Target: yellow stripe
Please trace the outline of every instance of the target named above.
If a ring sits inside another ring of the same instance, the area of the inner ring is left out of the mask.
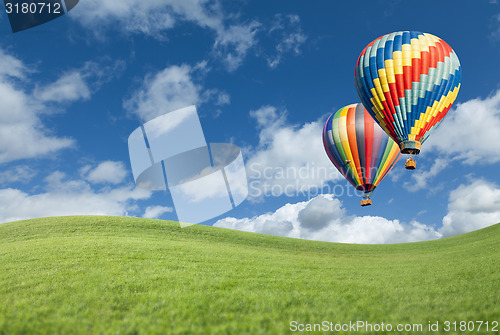
[[[399,75],[403,74],[403,65],[402,52],[400,51],[396,51],[394,52],[393,53],[393,71],[395,75]],[[388,67],[387,64],[386,67]]]
[[[373,80],[373,82],[375,87],[376,88],[371,90],[372,92],[372,96],[377,97],[377,105],[379,109],[379,113],[382,114],[382,112],[384,109],[382,102],[386,100],[381,87],[380,80],[377,78]]]
[[[411,134],[417,134],[419,129],[422,127],[422,122],[424,122],[425,117],[424,113],[420,113],[419,119],[415,120],[415,124],[414,125],[411,129]]]
[[[347,116],[348,108],[344,108],[341,113],[339,119],[339,132],[341,143],[347,158],[347,160],[350,160],[349,167],[350,165],[350,172],[351,176],[353,176],[356,181],[358,185],[361,185],[357,171],[349,144],[347,129]]]
[[[392,162],[392,159],[395,153],[398,152],[399,152],[399,146],[391,140],[393,143],[393,145],[389,154],[386,161],[383,166],[377,173],[377,175],[376,179],[373,184],[376,186],[380,182],[381,176],[383,176],[386,171],[389,167]]]
[[[412,59],[415,58],[420,59],[420,52],[421,46],[420,48],[420,43],[419,39],[415,38],[411,39],[411,55]]]
[[[432,126],[434,122],[432,122],[439,112],[442,112],[445,108],[450,106],[455,100],[458,94],[459,89],[460,85],[453,90],[449,92],[446,96],[442,96],[439,101],[434,101],[432,107],[427,107],[425,113],[421,114],[419,119],[415,121],[415,125],[411,130],[411,134],[414,138],[426,124],[430,123]],[[410,138],[410,140],[415,140],[413,139]]]
[[[420,35],[419,37],[420,47],[420,51],[423,52],[429,52],[429,43],[428,38],[424,35]]]
[[[339,119],[343,117],[346,117],[347,116],[348,108],[349,107],[345,107],[344,110],[343,108],[339,116]],[[346,125],[346,120],[344,119],[343,127],[347,126]]]
[[[372,109],[375,114],[375,115],[379,115],[379,114],[383,116],[382,112],[383,108],[383,106],[378,99],[379,98],[373,95],[377,93],[374,93],[372,91],[372,97],[370,100],[374,106]]]
[[[403,66],[411,66],[411,45],[409,44],[403,44],[402,47],[402,58]]]
[[[437,42],[441,41],[441,39],[433,35],[428,33],[424,33],[424,37],[425,35],[427,38],[428,44],[429,42],[429,47],[432,46],[434,46],[435,47]]]
[[[394,83],[396,82],[394,70],[394,64],[393,60],[386,60],[385,63],[385,67],[387,78],[388,83]]]
[[[379,69],[378,71],[380,83],[381,83],[381,87],[383,92],[389,92],[388,80],[387,79],[386,70],[384,69]]]
[[[383,110],[383,106],[382,101],[385,101],[385,97],[383,95],[379,79],[377,78],[373,80],[373,81],[375,88],[372,88],[371,91],[372,98],[375,98],[375,101],[372,101],[373,104],[377,106],[381,112]],[[380,93],[382,95],[382,99],[381,100]]]

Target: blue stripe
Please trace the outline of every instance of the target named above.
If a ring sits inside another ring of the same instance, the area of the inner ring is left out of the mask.
[[[393,59],[393,40],[387,40],[387,41],[384,48],[384,68],[385,66],[385,60]]]
[[[393,51],[402,51],[402,36],[399,34],[394,37],[393,47]]]
[[[411,42],[410,33],[408,31],[404,31],[403,33],[402,40],[402,44],[411,44]]]

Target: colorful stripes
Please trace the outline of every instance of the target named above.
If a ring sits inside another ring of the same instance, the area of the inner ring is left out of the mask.
[[[363,50],[358,59],[355,72],[355,82],[358,93],[364,105],[370,114],[391,138],[395,140],[398,144],[407,140],[424,142],[432,131],[439,123],[450,109],[458,94],[461,83],[461,67],[457,56],[450,46],[443,40],[430,34],[412,31],[402,31],[385,35],[372,42]]]
[[[323,131],[323,141],[325,149],[331,161],[352,185],[357,189],[363,191],[369,195],[383,179],[396,163],[401,155],[397,144],[387,136],[384,132],[374,121],[362,104],[353,104],[340,109],[328,118]]]

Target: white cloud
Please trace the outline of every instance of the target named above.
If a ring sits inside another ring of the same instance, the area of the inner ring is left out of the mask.
[[[142,121],[148,121],[156,117],[175,110],[181,108],[191,105],[199,105],[201,101],[200,95],[201,87],[193,82],[191,74],[192,68],[186,64],[179,66],[171,66],[166,68],[155,75],[148,75],[145,79],[142,88],[135,93],[132,98],[124,103],[126,109],[140,117]]]
[[[222,92],[218,94],[216,103],[215,104],[219,106],[226,105],[230,104],[230,95],[226,92]]]
[[[172,207],[162,206],[148,206],[145,211],[143,215],[144,218],[158,219],[162,215],[166,213],[173,212],[173,208]]]
[[[0,80],[5,81],[6,77],[19,78],[25,78],[26,73],[28,72],[28,68],[18,59],[13,56],[6,53],[0,48],[0,60],[1,58],[0,67]]]
[[[189,21],[194,23],[203,28],[209,28],[213,30],[220,30],[223,24],[222,20],[224,16],[219,5],[218,1],[204,0],[151,0],[138,2],[135,0],[122,0],[118,2],[113,0],[88,0],[79,4],[78,11],[73,11],[72,16],[86,27],[97,30],[101,27],[110,27],[117,26],[129,32],[146,34],[160,38],[164,36],[165,31],[174,27],[178,21]]]
[[[500,222],[500,187],[494,183],[490,183],[485,180],[476,180],[467,185],[462,185],[450,193],[448,209],[448,213],[442,220],[443,225],[439,232],[446,236],[450,236],[468,232],[489,226]]]
[[[407,181],[403,184],[406,189],[411,192],[415,192],[423,189],[428,188],[428,184],[432,179],[432,178],[436,176],[446,168],[449,164],[449,160],[447,159],[438,158],[434,160],[433,164],[429,170],[425,170],[421,168],[413,172],[411,177],[413,181]],[[433,190],[436,190],[436,186],[434,184]]]
[[[97,61],[88,61],[82,67],[71,70],[62,74],[55,82],[43,85],[35,84],[33,96],[42,103],[51,102],[61,103],[66,102],[72,102],[80,100],[88,100],[92,94],[99,90],[102,85],[119,76],[125,68],[125,62],[118,60],[112,62],[107,58],[103,58]]]
[[[495,163],[500,161],[500,141],[498,141],[498,135],[500,127],[500,89],[492,95],[484,99],[479,98],[470,100],[457,106],[449,112],[440,125],[431,135],[428,140],[423,146],[423,151],[436,150],[440,153],[458,159],[463,160],[465,164],[488,163]]]
[[[4,171],[0,172],[0,185],[5,185],[18,182],[23,183],[27,183],[33,179],[37,174],[37,172],[28,166],[15,166]]]
[[[88,86],[82,77],[80,72],[75,71],[75,72],[66,73],[55,82],[41,88],[35,89],[35,96],[43,102],[53,101],[57,102],[74,101],[81,99],[89,99],[91,94]]]
[[[374,244],[412,242],[440,238],[441,234],[433,228],[414,221],[407,223],[403,223],[398,220],[389,220],[382,217],[372,216],[348,216],[340,201],[331,195],[321,195],[309,201],[292,204],[288,204],[280,208],[276,212],[265,214],[252,218],[237,219],[233,218],[227,218],[217,221],[213,226],[239,230],[322,241],[350,243],[367,243]]]
[[[54,153],[60,150],[71,147],[74,143],[72,139],[66,138],[62,138],[52,135],[43,125],[37,115],[44,109],[40,104],[33,100],[31,96],[4,78],[0,78],[0,113],[0,163],[5,163],[21,159],[39,157]]]
[[[122,0],[118,2],[113,0],[89,0],[79,4],[78,11],[72,12],[72,16],[82,24],[99,35],[105,27],[119,27],[129,33],[139,33],[149,35],[159,39],[167,39],[166,32],[174,27],[180,22],[191,22],[204,29],[209,29],[215,36],[213,49],[217,55],[221,56],[230,71],[234,70],[239,66],[249,50],[257,43],[254,37],[260,24],[256,20],[249,23],[233,23],[226,22],[234,20],[237,16],[225,14],[218,1],[204,0],[151,0],[138,2],[134,0]]]
[[[99,183],[103,183],[118,184],[122,183],[127,175],[127,170],[122,162],[110,161],[103,161],[98,166],[93,169],[89,169],[88,167],[84,167],[82,172],[86,175],[86,179],[90,182],[95,184]]]
[[[242,22],[239,14],[225,11],[220,1],[216,0],[150,0],[146,1],[126,0],[117,1],[113,0],[89,0],[80,3],[77,11],[73,11],[71,16],[88,29],[92,31],[100,38],[105,38],[102,32],[107,28],[119,27],[124,33],[143,34],[162,40],[167,39],[169,31],[181,23],[188,22],[194,24],[203,29],[208,29],[214,37],[212,48],[213,53],[224,63],[228,71],[234,71],[241,65],[248,54],[252,49],[258,55],[258,35],[271,39],[271,43],[276,46],[274,55],[264,55],[268,60],[268,64],[272,67],[276,67],[280,62],[284,54],[289,53],[299,54],[301,45],[305,42],[306,38],[301,29],[299,16],[295,15],[289,15],[277,14],[273,19],[271,24],[264,24],[257,19],[253,19]]]
[[[246,164],[249,181],[249,196],[257,199],[263,196],[278,196],[284,194],[291,197],[300,194],[308,195],[311,190],[314,195],[318,195],[318,190],[325,186],[328,181],[338,180],[342,178],[341,174],[337,171],[326,155],[322,141],[323,121],[316,121],[298,126],[287,124],[285,111],[279,111],[273,106],[264,106],[257,110],[251,111],[250,115],[257,121],[259,132],[259,143],[256,149],[251,152]]]
[[[218,106],[226,105],[230,103],[230,96],[227,92],[214,88],[204,90],[201,85],[197,83],[196,77],[200,74],[204,76],[208,70],[205,62],[201,62],[192,67],[186,64],[169,66],[155,74],[147,74],[141,86],[128,100],[124,100],[124,107],[131,113],[137,115],[144,123],[156,117],[178,109],[193,105],[198,107],[207,102],[211,101]],[[221,112],[216,111],[214,115],[217,117]]]
[[[223,59],[227,67],[228,71],[234,71],[241,65],[248,52],[257,42],[255,37],[261,25],[258,21],[253,21],[244,25],[234,25],[220,31],[214,45],[214,49],[219,56]]]
[[[105,61],[97,62],[87,62],[79,69],[74,69],[62,74],[55,82],[44,84],[30,82],[28,68],[19,60],[0,49],[0,57],[2,61],[0,68],[0,126],[0,164],[22,159],[35,158],[51,155],[61,150],[74,147],[74,139],[58,137],[45,127],[41,120],[40,115],[49,115],[59,108],[57,103],[76,101],[82,99],[88,99],[92,93],[98,89],[100,85],[117,75],[123,67],[123,63],[118,61],[108,66]],[[92,79],[92,90],[87,82]],[[33,86],[34,90],[29,92]]]
[[[151,192],[127,186],[112,189],[106,188],[95,191],[86,181],[69,179],[62,173],[57,171],[45,178],[46,185],[44,193],[31,194],[13,188],[0,189],[0,222],[6,222],[25,219],[53,216],[78,215],[128,215],[130,211],[138,210],[135,201],[147,199],[151,196]]]
[[[277,67],[286,53],[292,52],[296,55],[301,53],[300,47],[305,43],[307,39],[306,35],[302,31],[300,21],[300,17],[297,15],[287,15],[277,14],[275,17],[275,21],[269,30],[269,35],[273,35],[276,36],[277,43],[275,47],[276,54],[267,58],[268,65],[272,68]]]
[[[141,33],[158,36],[161,31],[174,27],[176,21],[172,13],[165,9],[165,5],[166,1],[156,0],[142,1],[138,2],[134,0],[122,0],[118,2],[113,0],[87,0],[80,3],[77,10],[71,11],[71,17],[76,19],[84,26],[98,32],[107,27],[117,26],[121,27],[128,32],[137,33]]]

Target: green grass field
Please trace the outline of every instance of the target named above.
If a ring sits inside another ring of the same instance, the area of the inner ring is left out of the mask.
[[[484,332],[485,326],[477,333],[493,334],[491,327],[493,321],[500,321],[500,224],[471,233],[435,241],[392,245],[354,245],[318,242],[262,235],[196,225],[181,229],[177,223],[156,220],[116,217],[81,216],[50,218],[13,222],[0,225],[0,334],[88,334],[92,333],[123,334],[290,334],[290,322],[307,323],[363,321],[374,324],[423,323],[425,331],[429,322],[439,321],[440,333],[454,334],[462,331],[443,331],[444,321],[489,321],[491,332]]]

